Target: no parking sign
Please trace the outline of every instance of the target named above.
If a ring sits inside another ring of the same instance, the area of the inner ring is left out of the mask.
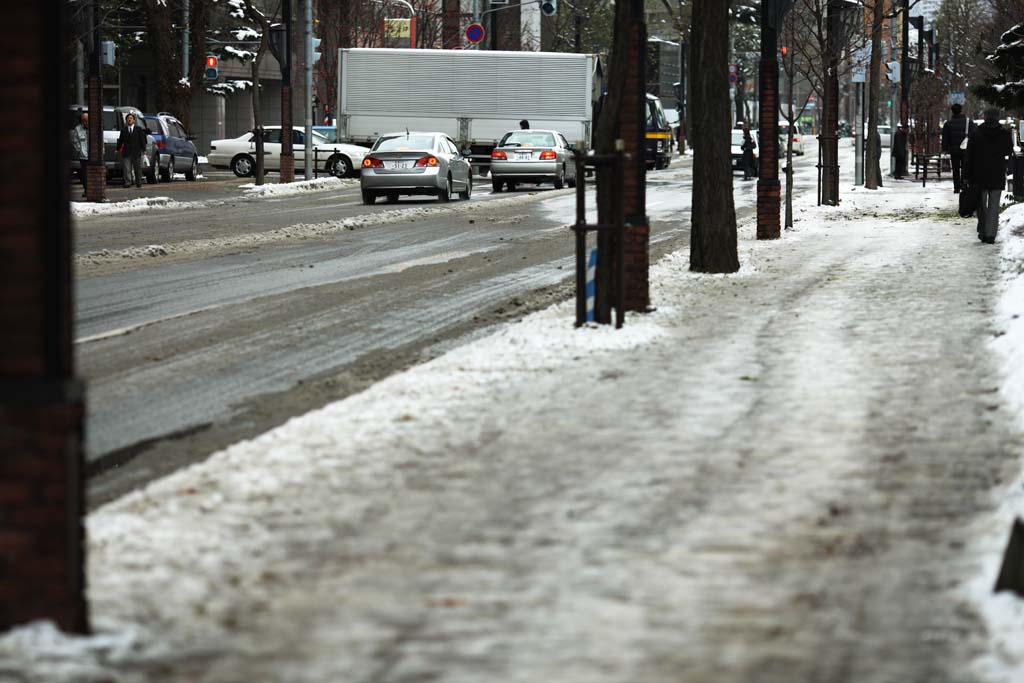
[[[736,64],[730,64],[728,68],[729,73],[728,80],[730,84],[736,84],[738,80],[738,68]]]
[[[484,28],[480,23],[472,23],[466,28],[465,35],[468,42],[472,44],[476,44],[482,41],[485,33]]]

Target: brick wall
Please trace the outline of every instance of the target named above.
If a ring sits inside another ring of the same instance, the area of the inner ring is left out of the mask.
[[[4,265],[0,288],[0,421],[0,629],[38,618],[52,619],[67,630],[85,631],[88,627],[84,598],[81,451],[83,402],[73,371],[71,297],[71,243],[68,207],[68,136],[42,133],[38,122],[65,120],[68,72],[62,54],[65,2],[9,3],[0,32],[0,56],[5,66],[0,82],[0,146],[0,260]]]

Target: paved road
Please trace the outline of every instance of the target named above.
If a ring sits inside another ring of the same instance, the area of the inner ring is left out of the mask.
[[[77,253],[159,242],[169,245],[278,230],[288,226],[349,218],[381,221],[328,233],[193,252],[181,259],[138,258],[101,266],[80,265],[77,312],[79,365],[89,384],[87,448],[92,464],[101,468],[131,460],[131,464],[94,479],[93,500],[98,502],[303,412],[359,390],[378,379],[448,348],[452,343],[569,295],[572,240],[563,226],[573,219],[572,191],[490,195],[489,190],[442,208],[430,201],[406,200],[397,205],[362,206],[354,189],[276,200],[245,201],[202,208],[79,220]],[[652,218],[655,255],[679,246],[688,240],[689,162],[649,175],[648,208]],[[754,184],[736,183],[740,211],[752,211]],[[801,184],[813,182],[813,169],[805,169]]]

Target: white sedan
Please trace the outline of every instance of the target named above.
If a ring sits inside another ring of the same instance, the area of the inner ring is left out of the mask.
[[[331,143],[322,135],[313,130],[312,137],[315,163],[320,170],[340,178],[357,174],[361,168],[363,160],[369,150],[361,146],[342,143]],[[228,168],[241,178],[254,175],[256,150],[255,137],[251,131],[236,138],[211,141],[208,164],[215,168]],[[281,126],[265,126],[264,131],[264,168],[268,171],[280,170],[281,140]],[[292,137],[295,166],[297,173],[305,168],[305,135],[303,127],[294,127]]]

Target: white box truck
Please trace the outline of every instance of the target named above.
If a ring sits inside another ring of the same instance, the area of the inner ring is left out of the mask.
[[[527,119],[532,128],[559,130],[571,144],[583,139],[589,149],[594,102],[602,91],[602,74],[598,57],[588,54],[494,51],[362,48],[340,48],[339,55],[337,122],[339,140],[369,146],[382,134],[401,131],[443,131],[459,143],[461,149],[472,149],[474,170],[486,173],[491,151],[503,134],[519,127],[519,120]]]

